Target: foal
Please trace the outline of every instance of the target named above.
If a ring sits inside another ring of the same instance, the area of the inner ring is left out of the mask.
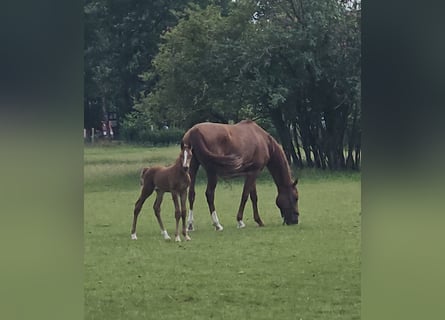
[[[137,240],[136,231],[137,218],[146,199],[155,191],[157,195],[153,207],[157,219],[161,230],[161,234],[166,241],[171,239],[164,227],[160,214],[160,208],[163,198],[165,192],[171,192],[175,208],[176,227],[175,236],[175,241],[180,242],[181,240],[179,233],[179,221],[182,217],[182,234],[186,240],[191,240],[186,229],[186,203],[187,189],[190,184],[190,177],[188,171],[192,154],[190,147],[183,146],[180,154],[175,163],[167,167],[157,166],[149,168],[143,168],[141,174],[141,186],[142,184],[141,194],[135,204],[133,222],[131,233],[131,239]],[[180,199],[180,206],[178,200],[178,195]]]

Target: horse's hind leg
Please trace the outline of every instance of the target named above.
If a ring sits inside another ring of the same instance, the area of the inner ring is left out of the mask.
[[[189,202],[189,214],[187,222],[187,228],[190,232],[194,230],[193,221],[194,221],[193,216],[193,207],[195,199],[195,185],[197,172],[199,168],[199,163],[195,157],[192,157],[190,164],[189,172],[190,178],[190,183],[188,196]]]
[[[161,234],[164,238],[165,240],[169,240],[171,239],[164,227],[160,214],[161,203],[162,203],[164,192],[157,190],[157,196],[153,206],[154,212],[161,230]]]
[[[257,204],[258,197],[257,199],[257,197],[256,184],[254,184],[250,192],[250,198],[252,203],[254,220],[255,220],[260,227],[264,226],[264,225],[259,215]]]
[[[215,209],[214,200],[214,195],[217,183],[217,178],[216,174],[208,172],[207,173],[207,177],[208,181],[207,185],[206,192],[205,192],[209,209],[211,216],[213,224],[215,227],[217,231],[222,231],[223,227],[220,223]]]
[[[136,202],[135,204],[133,222],[131,232],[131,239],[136,240],[137,238],[136,231],[137,219],[140,212],[145,201],[152,193],[154,189],[154,185],[152,184],[144,184],[141,190],[141,192],[140,196]]]

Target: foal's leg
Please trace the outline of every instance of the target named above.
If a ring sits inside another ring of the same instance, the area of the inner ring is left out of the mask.
[[[153,206],[154,212],[161,230],[161,234],[164,238],[165,240],[169,240],[171,239],[164,227],[160,214],[160,209],[163,198],[164,192],[157,190],[157,196]]]
[[[186,241],[191,240],[191,239],[188,234],[186,226],[186,206],[187,190],[186,190],[180,193],[181,216],[182,220],[182,233]]]
[[[211,216],[213,224],[215,227],[217,231],[222,231],[223,227],[220,223],[215,209],[214,200],[214,196],[215,190],[217,183],[217,178],[216,174],[209,172],[207,172],[207,178],[208,180],[207,185],[206,192],[205,192],[209,209]]]
[[[244,222],[243,221],[242,222],[245,205],[253,186],[254,186],[256,177],[256,174],[250,174],[246,175],[240,204],[237,216],[238,228],[244,228],[245,226]]]
[[[250,198],[252,203],[254,220],[257,222],[258,226],[262,227],[264,225],[259,215],[257,204],[257,200],[258,200],[256,188],[256,184],[255,182],[250,192]]]
[[[174,202],[175,212],[176,227],[175,234],[175,241],[177,242],[181,242],[181,239],[179,233],[179,221],[181,218],[181,213],[179,205],[178,197],[178,193],[175,192],[171,192],[173,201]]]
[[[189,214],[187,222],[187,228],[190,232],[194,230],[193,221],[193,208],[195,197],[195,184],[197,172],[199,168],[199,163],[195,157],[192,157],[190,164],[189,171],[189,173],[191,181],[190,183],[188,196],[190,209],[189,210]]]
[[[137,219],[139,214],[146,199],[152,194],[154,189],[154,185],[150,184],[146,185],[144,184],[141,190],[141,194],[137,201],[136,201],[134,209],[134,214],[132,227],[131,232],[131,239],[135,240],[137,239],[136,230]]]

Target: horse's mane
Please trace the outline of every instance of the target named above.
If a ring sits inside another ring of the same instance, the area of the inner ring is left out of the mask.
[[[270,158],[267,166],[274,180],[277,185],[286,186],[292,184],[291,174],[289,164],[282,148],[278,143],[273,137],[269,135],[269,141],[270,139],[269,148]]]

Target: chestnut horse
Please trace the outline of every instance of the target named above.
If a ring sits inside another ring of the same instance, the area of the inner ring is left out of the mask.
[[[182,217],[182,234],[186,240],[191,240],[186,229],[186,201],[187,189],[190,183],[189,168],[192,155],[191,149],[186,147],[181,150],[180,155],[174,164],[168,167],[156,166],[149,168],[143,168],[141,174],[141,183],[142,187],[140,196],[135,204],[133,222],[131,233],[131,239],[136,240],[136,226],[138,216],[146,199],[156,190],[157,195],[153,207],[157,219],[161,230],[161,235],[167,240],[171,239],[164,227],[160,214],[160,208],[165,191],[171,193],[175,208],[176,227],[175,236],[175,241],[180,242],[181,240],[179,233],[179,221]],[[180,204],[179,206],[178,197],[180,198]]]
[[[198,169],[201,164],[207,172],[207,180],[206,197],[213,224],[217,230],[222,231],[223,227],[220,223],[214,206],[214,195],[218,176],[225,177],[244,176],[245,180],[238,212],[236,218],[239,229],[245,227],[243,220],[243,214],[246,202],[249,196],[252,202],[254,219],[259,226],[264,225],[258,213],[256,183],[257,175],[267,166],[276,185],[278,193],[276,204],[280,210],[283,221],[287,225],[298,224],[299,213],[298,208],[298,193],[296,188],[297,180],[292,181],[288,162],[282,149],[275,139],[254,122],[249,120],[245,120],[233,125],[212,123],[201,123],[194,126],[185,133],[181,144],[182,148],[191,147],[193,154],[189,170],[191,181],[188,198],[189,204],[188,230],[193,230],[193,206],[195,198],[195,182]]]

